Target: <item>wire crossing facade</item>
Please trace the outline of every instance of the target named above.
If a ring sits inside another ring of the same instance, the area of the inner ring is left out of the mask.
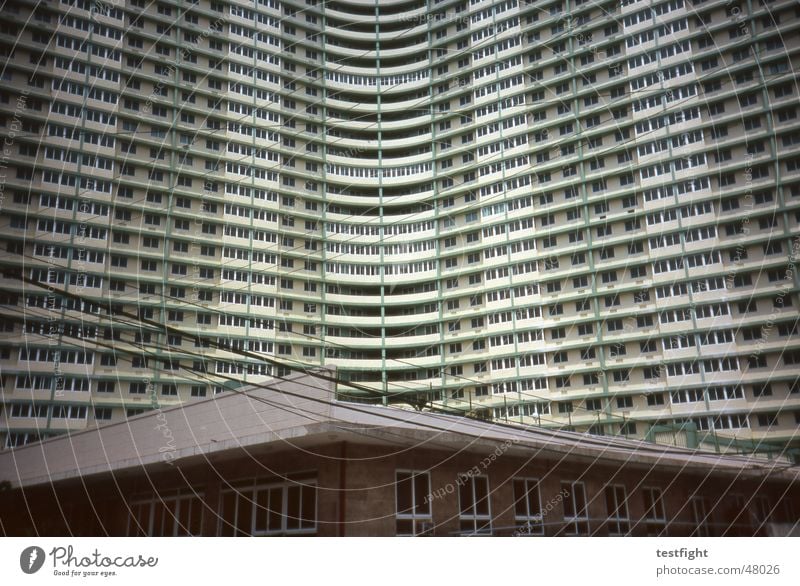
[[[0,28],[2,52],[2,277],[0,283],[2,398],[0,440],[5,447],[209,396],[234,384],[257,383],[292,366],[336,366],[342,392],[355,399],[437,406],[485,418],[737,452],[778,453],[795,445],[800,412],[797,251],[800,214],[800,127],[797,114],[800,13],[793,1],[405,1],[66,1],[7,2]]]

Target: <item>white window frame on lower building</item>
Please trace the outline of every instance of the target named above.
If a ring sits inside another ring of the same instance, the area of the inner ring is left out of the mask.
[[[645,508],[644,518],[646,523],[647,532],[648,536],[658,536],[662,534],[666,528],[667,521],[665,511],[664,498],[662,489],[654,487],[644,487],[642,490]]]
[[[202,493],[190,492],[168,495],[158,495],[143,499],[134,500],[130,505],[130,515],[128,521],[127,536],[135,536],[166,537],[189,536],[200,536],[202,532],[203,517],[205,506],[202,499]]]
[[[464,535],[491,535],[492,531],[491,503],[488,476],[484,475],[460,475],[457,481],[459,493],[459,517],[460,527],[459,534]]]
[[[608,516],[607,525],[609,535],[627,535],[630,531],[630,517],[628,507],[628,499],[625,487],[622,485],[606,485],[604,492]]]
[[[432,500],[430,474],[426,471],[396,470],[395,492],[396,536],[414,536],[432,534],[433,526],[431,507]]]
[[[561,481],[562,494],[566,494],[563,500],[564,506],[564,531],[565,535],[582,535],[586,536],[590,535],[590,526],[588,514],[588,505],[586,497],[586,493],[585,484],[580,481]]]
[[[539,479],[531,478],[513,478],[513,486],[515,521],[517,535],[544,535],[544,521],[541,503],[541,493],[539,485]]]
[[[261,536],[266,535],[308,535],[317,533],[318,504],[316,479],[311,478],[274,482],[256,481],[252,483],[242,484],[223,491],[220,496],[219,517],[217,532],[218,536],[241,535]]]

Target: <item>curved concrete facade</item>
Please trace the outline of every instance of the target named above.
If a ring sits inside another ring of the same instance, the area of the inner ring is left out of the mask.
[[[25,98],[21,133],[15,133],[5,188],[6,233],[9,270],[0,284],[8,297],[3,377],[7,445],[75,426],[204,396],[236,379],[251,384],[276,371],[256,359],[212,348],[218,342],[293,363],[336,366],[342,379],[358,383],[357,396],[370,386],[391,403],[413,396],[494,419],[736,450],[770,449],[793,441],[800,415],[797,275],[793,270],[800,216],[800,129],[797,119],[798,21],[794,3],[777,1],[732,9],[723,1],[611,2],[426,1],[410,2],[129,2],[98,6],[78,1],[36,10],[21,1],[2,37],[9,56],[3,92],[6,130],[12,133],[17,98]],[[19,297],[14,267],[26,276],[184,331],[184,335],[140,331],[134,320],[88,309],[83,317],[28,285]],[[82,326],[92,360],[67,354]],[[40,39],[55,27],[56,39],[46,47]],[[46,330],[53,315],[67,330]],[[23,308],[28,323],[13,321]]]

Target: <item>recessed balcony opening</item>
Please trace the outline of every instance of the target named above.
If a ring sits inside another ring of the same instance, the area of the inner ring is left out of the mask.
[[[350,14],[366,16],[371,16],[375,15],[376,10],[375,6],[359,4],[351,4],[344,2],[328,2],[326,5],[328,9]]]
[[[385,92],[380,95],[380,100],[381,104],[397,103],[415,100],[427,100],[429,97],[427,90],[416,90],[404,93],[387,93]],[[365,98],[369,97],[362,94],[358,94],[345,91],[334,91],[328,90],[328,98],[333,99],[361,104],[366,102]],[[377,97],[375,101],[377,104]]]
[[[393,15],[410,12],[426,7],[427,3],[423,0],[418,0],[414,2],[398,2],[395,4],[388,5],[382,2],[378,4],[379,15]]]
[[[376,44],[374,40],[342,38],[337,38],[334,30],[330,34],[326,35],[326,43],[329,51],[327,59],[329,61],[339,62],[339,57],[333,57],[331,53],[338,55],[342,54],[337,52],[336,48],[355,51],[366,52],[376,51]]]

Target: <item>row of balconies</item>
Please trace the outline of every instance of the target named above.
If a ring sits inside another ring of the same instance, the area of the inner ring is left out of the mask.
[[[615,214],[605,214],[606,217],[601,216],[600,219],[609,222],[628,220],[631,213],[639,214],[650,213],[652,209],[642,211],[635,208],[630,208]],[[647,208],[668,208],[673,205],[671,199],[644,202]],[[655,230],[662,231],[665,229],[678,228],[678,221],[676,217],[676,220],[669,222],[656,225],[654,227],[644,226],[645,230]],[[249,220],[245,218],[241,219],[236,217],[225,217],[227,223],[235,223],[248,224]],[[704,221],[703,216],[699,216],[695,219],[691,218],[683,218],[682,222],[694,225]],[[550,209],[556,211],[566,206],[562,205],[560,206],[549,206],[545,209],[539,208],[533,213],[541,214],[545,211],[551,213]],[[738,191],[745,193],[749,193],[755,185],[751,183],[747,186],[739,186]],[[64,215],[70,213],[66,211],[60,213],[59,210],[47,208],[47,214],[53,214],[55,218],[60,214]],[[157,212],[165,211],[157,205],[148,203],[147,206],[148,210],[152,209]],[[554,223],[558,225],[557,230],[566,230],[562,216],[560,221]],[[532,210],[522,210],[514,215],[520,216],[527,215],[531,215]],[[295,209],[289,209],[292,215],[307,215],[307,212],[299,211],[295,211]],[[337,221],[337,214],[330,212],[327,214],[331,221]],[[452,212],[448,210],[448,215],[459,212],[462,206],[455,206]],[[770,180],[760,180],[758,183],[768,187],[770,184]],[[30,206],[22,203],[20,209],[30,210]],[[268,203],[265,207],[277,210],[281,209]],[[764,208],[757,213],[761,214],[770,212],[768,208]],[[102,199],[107,199],[98,194],[91,197],[93,201],[99,197]],[[14,202],[9,202],[9,208],[19,207]],[[574,211],[575,203],[567,202],[568,206]],[[175,212],[180,213],[192,215],[191,213],[176,209]],[[700,201],[697,194],[693,194],[693,201]],[[351,216],[344,214],[341,219],[345,221]],[[261,207],[256,200],[254,209],[258,209]],[[306,232],[298,227],[295,230],[304,234]],[[327,237],[333,239],[338,237],[332,234]],[[604,199],[603,203],[607,206],[609,201]],[[132,205],[131,209],[136,210],[138,206]],[[419,214],[414,214],[414,218],[420,218]],[[281,227],[284,231],[291,228],[285,227]],[[432,211],[428,214],[432,216],[436,213]],[[602,198],[596,197],[594,199],[599,201]],[[243,202],[250,202],[247,198]],[[120,226],[124,226],[127,224],[121,223]],[[351,238],[348,234],[345,239]],[[711,198],[716,200],[716,195]],[[731,194],[736,193],[732,189]],[[630,236],[626,234],[626,239]],[[579,204],[583,205],[582,200]],[[136,226],[135,222],[131,225]],[[614,200],[611,200],[612,206]],[[122,199],[120,203],[125,202]],[[708,197],[712,197],[710,193]],[[397,219],[393,218],[393,222]],[[471,206],[466,206],[467,209]]]
[[[697,277],[725,280],[724,295],[735,299],[742,295],[757,298],[776,293],[785,286],[785,255],[771,259],[772,270],[764,262],[767,257],[758,258],[754,256],[729,265],[722,264],[710,274],[707,267],[696,267],[687,275],[668,272],[631,282],[623,277],[622,281],[602,282],[587,278],[586,283],[563,281],[568,275],[575,275],[575,269],[565,269],[560,282],[551,275],[547,275],[549,282],[559,282],[559,287],[546,291],[533,291],[531,300],[523,300],[523,306],[529,306],[532,299],[540,308],[556,300],[562,303],[612,295],[629,304],[636,299],[641,291],[649,291],[650,298],[641,300],[636,311],[648,307],[654,310],[682,307],[689,303],[689,294],[657,299],[652,289],[662,285],[673,286],[678,276],[691,290],[691,284],[686,280]],[[481,297],[476,305],[472,305],[471,297],[476,293],[488,293],[522,285],[526,282],[537,283],[541,280],[535,272],[523,278],[504,277],[492,280],[488,287],[477,281],[470,285],[466,283],[451,291],[444,287],[440,296],[436,289],[407,294],[396,292],[392,295],[330,294],[325,297],[328,304],[361,307],[388,305],[398,307],[438,300],[447,301],[461,300],[465,305],[446,312],[456,318],[464,315],[479,316],[496,308],[508,307],[508,301],[501,301],[499,305]],[[163,274],[153,274],[145,281],[155,286],[152,296],[145,289],[110,291],[106,283],[101,283],[96,291],[84,290],[84,294],[98,298],[110,295],[114,301],[160,306],[162,302]],[[253,294],[277,295],[282,299],[290,299],[318,303],[321,299],[321,291],[276,290],[277,280],[274,284],[252,285]],[[196,288],[212,291],[211,305],[216,306],[213,290],[221,286],[215,282],[206,283],[188,276],[170,276],[168,284],[192,291]],[[720,292],[714,289],[692,292],[692,304],[706,300],[718,299]],[[387,323],[419,319],[415,316],[386,316]],[[372,319],[348,315],[328,315],[329,320]],[[601,315],[622,315],[627,313],[613,306]],[[9,276],[5,284],[12,288],[19,280]],[[354,283],[371,281],[359,277],[348,281]],[[270,314],[275,310],[259,309],[260,314]],[[728,282],[733,278],[741,279],[741,284]],[[385,281],[384,286],[391,287],[391,281]],[[472,309],[466,310],[468,300]],[[182,307],[179,300],[174,307]],[[281,275],[280,269],[274,274]]]
[[[443,340],[444,333],[419,331],[396,337],[351,337],[348,326],[338,327],[335,322],[326,323],[324,339],[298,333],[266,331],[261,335],[252,330],[251,335],[278,344],[294,344],[297,354],[301,348],[318,346],[379,353],[385,349],[389,361],[405,358],[414,361],[435,362],[445,357],[469,365],[476,361],[514,357],[521,352],[531,351],[541,355],[542,362],[531,367],[549,374],[555,369],[563,370],[571,363],[570,372],[594,369],[597,352],[606,352],[605,366],[643,367],[640,360],[642,351],[647,355],[649,365],[740,355],[738,370],[745,372],[750,363],[751,375],[757,379],[763,376],[763,369],[774,363],[780,368],[782,351],[791,354],[787,346],[791,339],[791,328],[798,325],[789,318],[778,325],[761,323],[744,328],[750,337],[744,335],[733,320],[714,318],[699,319],[690,327],[663,327],[650,331],[631,322],[632,327],[611,331],[598,340],[596,333],[579,333],[538,321],[532,331],[537,334],[532,342],[520,342],[520,337],[526,332],[525,328],[464,328]],[[191,350],[191,342],[198,333],[236,338],[242,328],[227,326],[213,326],[206,332],[191,329],[181,323],[170,324],[185,333],[185,342],[175,342],[166,348],[168,354],[151,355],[155,368],[164,356],[176,360],[196,358],[196,350]],[[103,338],[101,325],[100,336],[87,338],[82,341],[90,349],[97,339],[103,344],[113,344],[124,364],[126,357],[142,354],[142,344],[134,344],[130,333],[114,340]],[[30,346],[35,349],[38,337],[40,346],[53,349],[51,336],[30,333],[23,336],[8,335],[6,341],[16,347]],[[9,365],[36,371],[51,368],[50,364],[18,359],[17,352],[8,350]],[[584,364],[576,370],[576,362],[549,363],[546,357],[553,352],[566,360],[570,351],[580,351]],[[713,334],[727,327],[732,331],[731,342],[703,342],[704,334]],[[669,350],[669,334],[692,339],[692,345]],[[488,351],[493,335],[510,337],[510,343]],[[96,369],[113,369],[115,365],[103,363],[101,351],[91,358]],[[86,365],[64,362],[60,368],[65,372],[80,372]],[[236,357],[236,353],[214,349],[211,357],[228,360]],[[365,354],[358,362],[365,367],[382,362]],[[730,376],[724,371],[718,372],[708,371],[705,377]],[[74,335],[55,333],[58,339],[75,340]],[[516,369],[516,360],[512,360],[505,368]],[[562,329],[565,333],[557,338],[554,333]],[[790,358],[783,356],[783,361],[788,367]],[[378,328],[373,320],[366,327]],[[583,325],[595,323],[584,319]],[[428,357],[419,356],[427,351]]]
[[[746,285],[727,284],[725,294],[737,296],[737,288],[741,294],[762,296],[783,286],[786,255],[769,257],[758,254],[747,258],[723,262],[710,274],[707,267],[695,267],[687,274],[671,271],[652,276],[643,277],[636,281],[604,282],[587,278],[586,283],[563,281],[566,277],[575,275],[575,268],[564,268],[561,275],[543,274],[534,271],[525,276],[516,276],[512,282],[510,276],[492,280],[488,287],[482,281],[476,281],[471,285],[466,282],[457,289],[443,288],[441,297],[444,301],[460,299],[466,303],[471,294],[496,291],[530,282],[537,283],[544,277],[550,282],[559,282],[559,286],[550,291],[535,291],[533,299],[547,302],[551,299],[566,302],[583,299],[588,295],[602,296],[607,295],[621,296],[621,300],[629,299],[641,291],[664,285],[674,285],[678,277],[682,283],[694,277],[724,278],[726,282],[732,277],[745,275],[750,278]],[[438,299],[440,295],[435,287],[428,291],[408,294],[390,291],[375,295],[328,294],[327,302],[347,306],[355,303],[359,306],[406,306],[417,302]],[[219,286],[216,281],[206,283],[197,279],[197,275],[170,276],[170,283],[174,286],[207,288],[213,290]],[[315,302],[320,300],[322,292],[307,291],[303,293],[292,290],[281,290],[281,297]],[[120,292],[113,298],[122,301],[129,299],[139,302],[147,301],[147,291],[129,290]],[[655,309],[685,304],[681,298],[658,300],[654,296],[650,302]],[[274,294],[276,283],[253,284],[252,292]],[[713,298],[718,292],[711,290],[691,293],[695,302]],[[158,287],[165,277],[157,271],[144,280]],[[319,279],[318,274],[297,274],[302,281]],[[481,299],[477,307],[493,308],[492,302]],[[154,288],[152,301],[160,304],[161,298]],[[114,294],[102,286],[94,293],[99,297],[103,291]],[[389,288],[395,279],[384,279],[384,286]],[[287,274],[277,268],[273,273],[278,276]],[[348,282],[357,283],[360,276],[353,276]],[[372,283],[372,278],[359,279],[366,284]],[[470,268],[482,272],[482,266]],[[407,319],[405,315],[390,319]],[[97,274],[102,274],[102,267],[98,267]],[[82,266],[81,272],[87,271],[87,266]],[[772,269],[765,264],[767,258]],[[466,270],[455,277],[467,274]],[[752,272],[757,270],[755,280]]]
[[[513,327],[518,332],[529,319],[536,320],[526,325],[551,329],[611,320],[618,322],[632,318],[650,315],[653,323],[635,327],[642,332],[654,329],[662,333],[685,330],[684,320],[658,324],[658,312],[697,307],[702,308],[709,304],[721,303],[728,307],[728,314],[705,317],[697,315],[697,327],[703,328],[707,319],[711,326],[720,326],[726,323],[753,326],[764,320],[753,308],[764,310],[764,304],[775,304],[780,292],[784,290],[785,281],[778,281],[770,286],[755,290],[745,289],[732,297],[712,291],[659,299],[653,293],[647,302],[632,303],[631,295],[608,292],[619,300],[620,307],[601,307],[599,294],[597,314],[592,303],[583,303],[592,295],[589,291],[560,296],[524,298],[513,305],[508,301],[503,304],[480,301],[477,306],[468,307],[468,297],[452,297],[441,300],[442,312],[438,310],[439,298],[436,292],[421,301],[433,306],[430,310],[408,315],[353,315],[349,307],[359,300],[350,297],[337,300],[328,297],[325,302],[328,307],[345,307],[341,314],[321,313],[320,298],[306,295],[305,300],[314,304],[314,311],[302,311],[299,299],[295,310],[278,310],[268,307],[239,305],[214,302],[187,305],[180,301],[167,301],[166,309],[162,310],[162,298],[158,295],[144,295],[137,291],[127,296],[110,296],[113,301],[129,311],[152,310],[152,319],[165,319],[173,312],[181,311],[184,325],[193,325],[195,310],[288,320],[298,325],[323,321],[330,325],[372,327],[406,327],[421,323],[436,324],[453,321],[470,320],[470,333],[448,337],[474,336],[478,332],[507,332],[511,326],[507,323],[487,324],[486,318],[500,310],[515,312],[524,309],[536,308],[541,317],[519,318]],[[49,317],[50,309],[28,306],[25,312],[30,319]],[[629,330],[619,334],[611,328],[605,336],[607,340],[626,339],[632,334]],[[444,309],[445,300],[449,304],[454,300],[461,300],[465,305],[457,309]],[[87,324],[104,323],[105,314],[98,314],[97,321],[87,315],[84,319]],[[95,299],[105,301],[110,295],[98,290]],[[214,318],[210,328],[226,329],[234,326],[218,326]],[[370,298],[365,298],[357,307],[365,308]],[[380,299],[373,299],[375,308],[380,311]],[[594,328],[591,332],[578,336],[594,338]],[[784,306],[791,307],[790,300],[784,300]],[[416,344],[420,339],[415,337],[409,343]],[[737,307],[739,313],[735,319],[733,311]],[[558,307],[558,313],[551,315],[554,307]],[[264,290],[269,295],[275,291]],[[627,292],[639,293],[640,289]],[[176,323],[176,327],[186,327]],[[417,332],[409,336],[421,335]]]
[[[485,142],[484,138],[476,143],[476,146],[479,146],[480,144]],[[403,139],[404,141],[405,142],[410,144],[411,139]],[[791,103],[791,97],[787,98],[786,103]],[[659,131],[659,134],[663,133],[667,131],[666,127],[664,130]],[[456,149],[452,152],[457,155],[459,153],[455,152],[460,150],[459,149]],[[560,121],[556,120],[552,123],[556,124]],[[137,140],[141,140],[142,137],[137,137]],[[277,150],[281,150],[281,146],[280,148],[278,145]],[[358,145],[356,143],[354,147],[355,149]],[[715,116],[715,121],[716,123],[717,119]],[[672,130],[675,131],[674,127]],[[696,126],[696,123],[693,125]],[[735,119],[734,122],[736,122]]]
[[[522,422],[538,421],[549,422],[565,418],[575,425],[618,422],[623,419],[648,423],[660,423],[674,417],[713,417],[718,414],[729,415],[733,413],[741,413],[750,420],[750,432],[746,436],[767,438],[783,435],[787,430],[796,429],[799,411],[795,403],[787,404],[774,401],[759,403],[756,408],[743,399],[711,402],[711,409],[707,410],[703,402],[688,404],[670,404],[670,399],[666,398],[664,407],[645,405],[644,395],[636,395],[634,402],[623,407],[616,406],[608,395],[598,393],[586,396],[554,397],[545,392],[540,392],[520,403],[516,392],[499,403],[500,396],[472,396],[470,389],[465,389],[462,397],[445,399],[442,404],[455,409],[466,409],[470,406],[495,410],[496,419]],[[124,418],[125,413],[138,409],[151,407],[151,397],[135,397],[121,400],[113,398],[91,403],[78,402],[72,405],[86,405],[85,418],[53,418],[48,422],[47,417],[10,416],[11,405],[6,403],[6,412],[0,419],[0,428],[10,431],[80,429],[95,421],[95,408],[106,412],[96,423],[101,424]],[[529,416],[521,408],[526,403],[546,404],[549,410],[539,414],[532,412]],[[193,400],[183,394],[171,404]],[[406,390],[413,388],[415,381],[407,381],[409,386]],[[160,408],[165,407],[163,398],[159,397]]]
[[[440,364],[435,359],[427,365],[433,367],[418,380],[407,380],[409,387],[393,385],[396,390],[430,389],[432,384],[446,396],[463,394],[473,401],[490,406],[498,406],[497,402],[513,404],[521,400],[574,401],[589,399],[615,399],[617,403],[615,410],[644,410],[657,415],[659,408],[676,414],[706,409],[703,388],[718,388],[737,389],[738,398],[710,399],[711,410],[747,406],[756,413],[800,405],[796,389],[797,378],[783,382],[764,383],[764,374],[759,378],[750,377],[740,380],[731,375],[704,382],[697,377],[679,377],[644,379],[636,371],[632,372],[630,381],[618,382],[608,372],[604,386],[599,370],[585,370],[583,375],[595,375],[595,381],[582,382],[581,373],[564,371],[534,372],[520,369],[520,373],[496,371],[493,376],[485,373],[451,375],[448,369],[439,370]],[[1,403],[28,401],[109,407],[133,407],[146,406],[156,397],[162,407],[176,405],[187,400],[186,391],[193,391],[192,387],[209,385],[209,379],[172,379],[161,376],[154,377],[151,389],[145,393],[141,391],[141,382],[146,379],[132,372],[99,369],[90,378],[94,381],[114,382],[113,390],[103,392],[57,391],[54,399],[52,389],[15,389],[13,377],[2,391]],[[533,391],[518,391],[514,384],[504,392],[504,385],[494,385],[498,376],[507,381],[517,381],[533,377],[548,382],[549,386]],[[415,360],[402,362],[403,370],[393,369],[390,373],[410,372],[408,366],[426,366]],[[701,391],[700,399],[684,396],[688,388]],[[246,375],[250,382],[266,380],[266,375]],[[570,385],[559,387],[556,379],[570,378]],[[356,364],[342,362],[338,365],[347,370]],[[374,381],[366,386],[380,390],[380,383]],[[779,370],[775,374],[793,374],[786,370]],[[336,359],[326,359],[329,364],[340,362]],[[211,373],[211,385],[216,380]],[[493,389],[495,394],[484,393]],[[306,358],[306,363],[316,362]],[[659,400],[653,394],[662,395]]]

